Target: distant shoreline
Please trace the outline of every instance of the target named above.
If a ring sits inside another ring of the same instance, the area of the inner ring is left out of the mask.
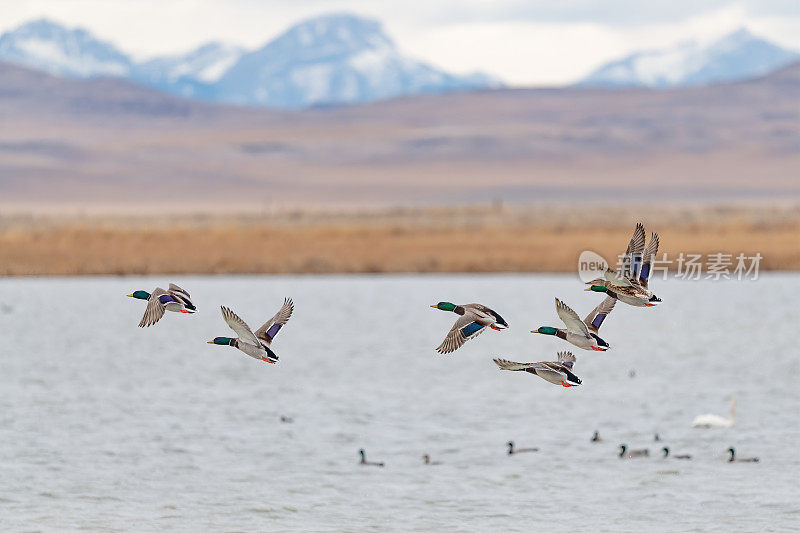
[[[790,204],[779,208],[762,206],[662,207],[648,209],[576,207],[479,207],[392,209],[346,212],[297,211],[270,215],[181,215],[170,217],[0,215],[0,276],[203,274],[253,274],[546,272],[575,272],[580,252],[593,249],[611,261],[624,250],[636,221],[644,221],[647,230],[661,233],[661,252],[673,260],[682,252],[700,254],[761,254],[760,271],[800,270],[800,204]]]

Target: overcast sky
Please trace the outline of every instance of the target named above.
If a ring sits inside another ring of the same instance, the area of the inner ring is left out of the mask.
[[[800,0],[646,0],[641,2],[613,0],[239,0],[0,0],[0,32],[35,18],[46,17],[70,26],[82,26],[140,60],[158,54],[183,52],[212,39],[256,48],[303,18],[333,12],[346,11],[379,19],[402,51],[453,72],[485,71],[515,85],[548,85],[572,82],[603,62],[642,48],[658,48],[689,39],[708,41],[743,26],[760,35],[789,48],[800,50]]]

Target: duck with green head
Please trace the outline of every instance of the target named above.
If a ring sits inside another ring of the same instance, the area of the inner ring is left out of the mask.
[[[287,297],[277,313],[254,333],[246,323],[229,308],[222,306],[221,310],[223,318],[230,328],[237,334],[238,338],[222,337],[216,337],[208,342],[209,344],[224,345],[236,348],[251,357],[269,363],[275,364],[279,359],[278,355],[273,352],[270,347],[272,341],[283,326],[287,323],[293,312],[293,301]]]
[[[484,305],[472,303],[473,304],[458,305],[448,302],[440,302],[430,307],[445,311],[453,312],[459,316],[444,340],[436,350],[443,354],[452,352],[458,349],[467,341],[475,337],[484,331],[487,326],[497,331],[508,328],[507,322],[497,313]]]
[[[508,441],[506,445],[508,449],[507,455],[512,455],[522,453],[537,452],[540,450],[536,447],[530,448],[515,448],[515,445],[513,441]]]
[[[659,237],[657,233],[652,233],[650,240],[645,248],[646,233],[643,224],[637,223],[633,235],[622,258],[622,264],[619,272],[607,268],[602,279],[598,279],[587,282],[591,286],[585,290],[603,292],[631,305],[649,307],[662,301],[648,288],[649,278],[652,272],[652,264],[659,249]],[[605,286],[606,290],[598,289]]]
[[[556,385],[560,385],[564,387],[571,387],[581,385],[581,380],[571,372],[576,359],[572,352],[558,352],[558,361],[545,361],[533,363],[519,363],[497,358],[493,359],[500,369],[512,371],[524,371],[530,373]]]
[[[557,298],[555,300],[556,312],[567,328],[558,328],[547,326],[542,326],[530,332],[556,336],[582,349],[598,351],[604,351],[610,348],[609,344],[598,335],[600,326],[616,304],[616,299],[607,296],[582,322],[577,313]]]
[[[731,447],[727,450],[730,455],[728,462],[759,462],[759,457],[749,457],[741,458],[736,456],[735,448]]]
[[[687,460],[691,460],[691,455],[685,454],[674,454],[670,455],[670,451],[669,447],[662,447],[663,455],[664,460],[669,457],[674,459]]]
[[[643,449],[629,450],[626,444],[620,444],[620,449],[619,458],[625,458],[648,457],[649,455],[649,449]]]
[[[195,313],[197,310],[194,304],[191,302],[189,293],[183,289],[170,282],[168,291],[158,287],[151,293],[143,290],[138,290],[126,296],[138,299],[145,300],[148,302],[143,316],[138,327],[147,327],[159,321],[166,311],[178,312],[188,314]]]
[[[632,306],[643,307],[652,307],[656,305],[657,301],[651,301],[651,297],[647,295],[647,291],[643,289],[639,285],[621,286],[615,286],[605,279],[598,278],[586,283],[591,286],[585,289],[585,290],[604,294],[615,299]]]
[[[369,466],[385,467],[383,462],[375,462],[366,460],[365,450],[360,448],[359,452],[360,456],[360,460],[359,464]]]

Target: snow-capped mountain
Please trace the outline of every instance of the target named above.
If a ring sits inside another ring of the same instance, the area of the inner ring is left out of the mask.
[[[402,55],[377,21],[346,14],[337,14],[310,19],[296,25],[260,49],[247,53],[240,47],[219,43],[209,43],[186,54],[160,57],[136,64],[112,45],[101,41],[83,29],[69,29],[47,20],[30,22],[0,36],[0,59],[63,76],[82,78],[104,76],[126,77],[136,82],[185,97],[238,104],[285,108],[302,108],[317,105],[360,103],[398,96],[501,86],[499,81],[481,73],[464,76],[453,75]]]
[[[136,81],[170,92],[184,96],[208,99],[212,97],[213,90],[212,85],[219,80],[230,67],[234,65],[245,52],[245,49],[234,45],[217,42],[210,42],[186,54],[180,55],[158,57],[140,64],[134,68],[132,76]]]
[[[704,47],[694,42],[682,43],[668,49],[637,52],[625,58],[607,63],[582,80],[578,85],[611,87],[632,86],[665,87],[695,85],[743,79],[763,75],[782,67],[800,58],[800,54],[783,48],[751,34],[748,30],[742,28]]]
[[[242,47],[218,42],[210,42],[184,55],[168,56],[160,57],[143,63],[137,67],[138,70],[155,78],[171,81],[184,77],[192,78],[202,82],[211,83],[216,82],[231,66],[235,64],[245,51]]]
[[[244,55],[218,82],[215,88],[216,99],[230,103],[285,108],[300,108],[318,105],[353,103],[361,103],[403,95],[470,89],[500,85],[496,81],[484,76],[456,76],[404,56],[399,52],[378,21],[347,14],[334,14],[315,18],[299,23],[260,49]]]
[[[27,23],[0,36],[0,59],[49,72],[56,75],[85,78],[100,76],[108,76],[123,77],[129,74],[132,64],[130,58],[108,43],[99,40],[83,29],[69,29],[44,19]]]

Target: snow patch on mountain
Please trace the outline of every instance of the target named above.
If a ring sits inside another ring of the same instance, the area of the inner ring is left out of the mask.
[[[32,21],[0,36],[0,60],[6,60],[62,76],[86,78],[100,76],[124,77],[163,91],[193,98],[239,104],[298,109],[318,105],[354,104],[407,95],[464,90],[502,86],[499,81],[483,74],[454,75],[403,55],[378,21],[349,14],[333,14],[302,21],[257,50],[248,52],[237,46],[216,42],[209,43],[187,53],[158,57],[137,64],[109,43],[102,42],[83,29],[70,29],[46,20]]]
[[[473,89],[501,85],[497,81],[485,76],[459,76],[446,73],[401,54],[378,21],[347,14],[334,14],[314,18],[297,24],[260,49],[244,55],[220,80],[215,89],[217,98],[226,102],[284,108],[299,108],[320,105],[361,103],[403,95]]]
[[[130,73],[132,64],[130,58],[115,48],[112,44],[98,40],[87,31],[79,28],[69,29],[47,20],[43,19],[27,23],[0,36],[0,59],[49,72],[56,75],[85,78],[101,76],[125,77]]]
[[[139,76],[155,81],[164,82],[174,82],[182,78],[189,78],[206,83],[215,83],[232,66],[237,62],[244,52],[243,48],[233,45],[212,41],[186,54],[160,57],[144,62],[136,68]]]
[[[780,68],[800,58],[800,54],[780,47],[754,35],[745,29],[740,29],[706,46],[702,46],[695,42],[686,42],[667,49],[642,51],[601,66],[580,82],[579,85],[612,87],[625,86],[666,87],[704,84],[743,79],[762,75]]]

